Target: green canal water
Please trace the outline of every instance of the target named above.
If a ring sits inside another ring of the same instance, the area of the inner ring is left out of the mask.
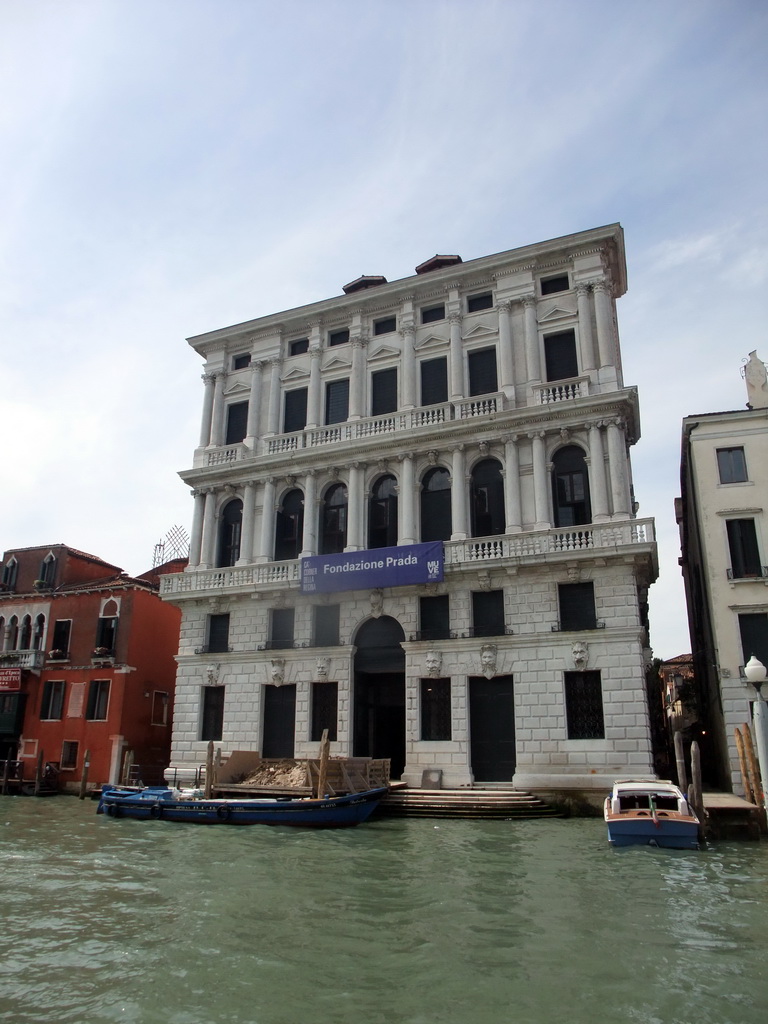
[[[768,842],[717,843],[698,853],[643,849],[612,851],[599,820],[478,822],[377,819],[359,829],[323,832],[261,827],[211,827],[97,818],[94,804],[63,797],[48,799],[1,797],[0,844],[2,948],[0,959],[0,1021],[10,1024],[100,1024],[105,1021],[150,1024],[540,1024],[764,1024],[768,1017]]]

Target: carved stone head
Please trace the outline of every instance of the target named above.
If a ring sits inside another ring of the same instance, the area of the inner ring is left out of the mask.
[[[427,675],[431,678],[438,678],[441,670],[442,656],[440,652],[436,650],[431,650],[426,653],[425,660]]]
[[[572,656],[575,669],[580,671],[585,669],[588,661],[588,648],[587,644],[581,641],[575,641],[572,647]]]
[[[482,674],[489,679],[495,676],[497,660],[497,646],[494,644],[486,644],[481,647],[481,662]]]

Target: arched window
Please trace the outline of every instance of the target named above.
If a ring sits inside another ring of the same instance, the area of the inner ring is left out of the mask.
[[[15,589],[18,567],[18,563],[14,555],[7,562],[2,568],[2,582],[4,589],[11,590]]]
[[[505,530],[505,516],[503,482],[500,463],[495,459],[484,459],[474,466],[471,477],[471,496],[472,536],[479,537],[503,534]]]
[[[451,481],[449,472],[445,468],[437,467],[428,471],[423,477],[420,497],[421,515],[421,541],[425,542],[450,539],[452,531],[451,494]]]
[[[38,650],[42,650],[45,630],[45,616],[41,613],[36,616],[33,637],[33,649]]]
[[[566,527],[591,523],[591,511],[589,491],[588,471],[583,451],[579,446],[572,445],[559,449],[553,457],[552,483],[554,522],[556,527]]]
[[[28,614],[23,617],[19,637],[19,650],[27,650],[31,649],[32,637],[32,627],[31,618]]]
[[[18,620],[15,615],[10,618],[7,629],[8,642],[7,643],[6,649],[10,651],[15,651],[17,648],[18,634],[19,636]]]
[[[39,583],[46,587],[53,587],[55,579],[56,567],[56,557],[50,551],[42,561],[39,572]]]
[[[397,487],[396,479],[392,474],[378,478],[372,489],[369,505],[369,548],[376,548],[393,546],[397,545],[397,522],[398,510]]]
[[[284,495],[277,513],[275,528],[275,560],[281,560],[294,559],[298,557],[301,549],[303,532],[304,498],[301,489],[294,489],[289,491]]]
[[[6,650],[5,644],[6,636],[5,637],[6,626],[4,617],[0,616],[0,650]]]
[[[347,489],[344,484],[339,483],[331,486],[325,495],[322,513],[322,524],[320,542],[320,554],[342,553],[346,545],[347,531],[347,518],[348,504]]]
[[[233,499],[226,504],[221,514],[217,567],[229,566],[234,565],[239,557],[242,522],[242,501],[238,499]]]

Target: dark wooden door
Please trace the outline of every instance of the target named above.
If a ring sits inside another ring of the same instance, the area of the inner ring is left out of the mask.
[[[294,758],[296,691],[296,685],[271,686],[265,686],[264,703],[262,757],[269,758]]]
[[[471,765],[475,781],[499,782],[512,780],[516,765],[513,680],[511,675],[488,679],[481,677],[470,678],[469,684]]]

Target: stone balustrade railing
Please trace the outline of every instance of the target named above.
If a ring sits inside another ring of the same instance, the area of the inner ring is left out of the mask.
[[[42,668],[45,656],[43,651],[31,649],[23,649],[25,650],[4,651],[0,652],[0,668],[19,668],[38,671]]]
[[[515,558],[522,559],[553,553],[608,553],[619,548],[652,544],[655,540],[653,519],[614,521],[568,528],[524,532],[506,535],[444,542],[446,570],[465,568],[480,562],[487,564]],[[161,595],[166,596],[207,591],[248,589],[254,587],[299,586],[301,562],[297,560],[268,562],[245,566],[231,566],[212,569],[193,569],[182,573],[161,576]]]

